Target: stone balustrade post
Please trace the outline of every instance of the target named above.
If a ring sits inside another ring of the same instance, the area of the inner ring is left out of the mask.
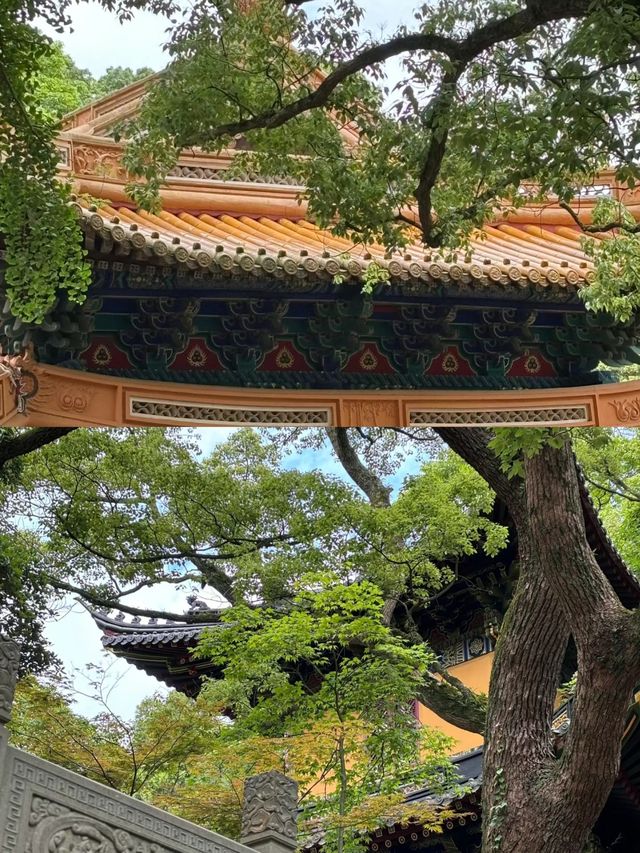
[[[18,674],[18,668],[20,656],[20,646],[16,643],[0,636],[0,780],[2,780],[5,755],[8,743],[8,731],[5,724],[10,720],[16,683]]]
[[[297,845],[297,783],[278,771],[270,771],[249,778],[245,783],[241,842],[261,853],[292,853]]]

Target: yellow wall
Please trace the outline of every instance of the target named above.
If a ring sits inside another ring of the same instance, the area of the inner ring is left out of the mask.
[[[443,720],[430,710],[419,703],[418,708],[418,719],[423,724],[437,729],[456,740],[451,750],[453,754],[473,749],[481,745],[483,741],[482,736],[459,728]],[[490,675],[494,652],[484,655],[449,668],[449,672],[474,691],[488,693]]]

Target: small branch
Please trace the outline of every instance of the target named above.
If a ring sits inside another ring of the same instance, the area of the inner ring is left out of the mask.
[[[587,234],[591,234],[606,233],[615,230],[619,230],[629,234],[633,234],[640,233],[640,223],[631,224],[620,221],[614,221],[606,223],[602,225],[589,225],[583,222],[570,205],[563,201],[560,201],[558,206],[567,212],[582,231]]]

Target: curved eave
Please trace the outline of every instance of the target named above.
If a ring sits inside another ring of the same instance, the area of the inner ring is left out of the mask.
[[[78,203],[77,209],[91,249],[91,239],[101,238],[101,252],[112,251],[124,257],[134,252],[145,253],[150,263],[176,264],[211,274],[265,274],[279,277],[340,279],[362,281],[372,262],[381,268],[391,283],[405,282],[420,286],[443,282],[466,284],[479,288],[496,285],[573,293],[592,276],[591,267],[575,241],[567,237],[555,244],[547,236],[527,231],[514,234],[517,230],[505,225],[483,232],[472,241],[468,253],[447,258],[428,252],[417,241],[401,254],[390,255],[380,246],[358,246],[303,219],[201,214],[161,212],[157,215],[108,205],[89,209]]]

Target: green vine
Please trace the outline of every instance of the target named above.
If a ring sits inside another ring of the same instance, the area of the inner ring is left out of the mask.
[[[498,767],[495,772],[494,779],[494,802],[490,809],[488,819],[488,836],[492,841],[492,845],[490,849],[490,853],[501,853],[503,838],[501,834],[502,829],[506,816],[508,807],[507,800],[507,784],[503,767]]]
[[[56,179],[58,158],[53,139],[58,128],[41,106],[34,92],[33,79],[41,59],[52,50],[52,42],[27,23],[19,3],[9,2],[0,9],[0,105],[2,120],[0,128],[0,230],[4,243],[4,289],[14,316],[31,323],[41,323],[62,290],[73,301],[82,302],[90,282],[90,271],[76,214],[69,204],[69,190]]]

